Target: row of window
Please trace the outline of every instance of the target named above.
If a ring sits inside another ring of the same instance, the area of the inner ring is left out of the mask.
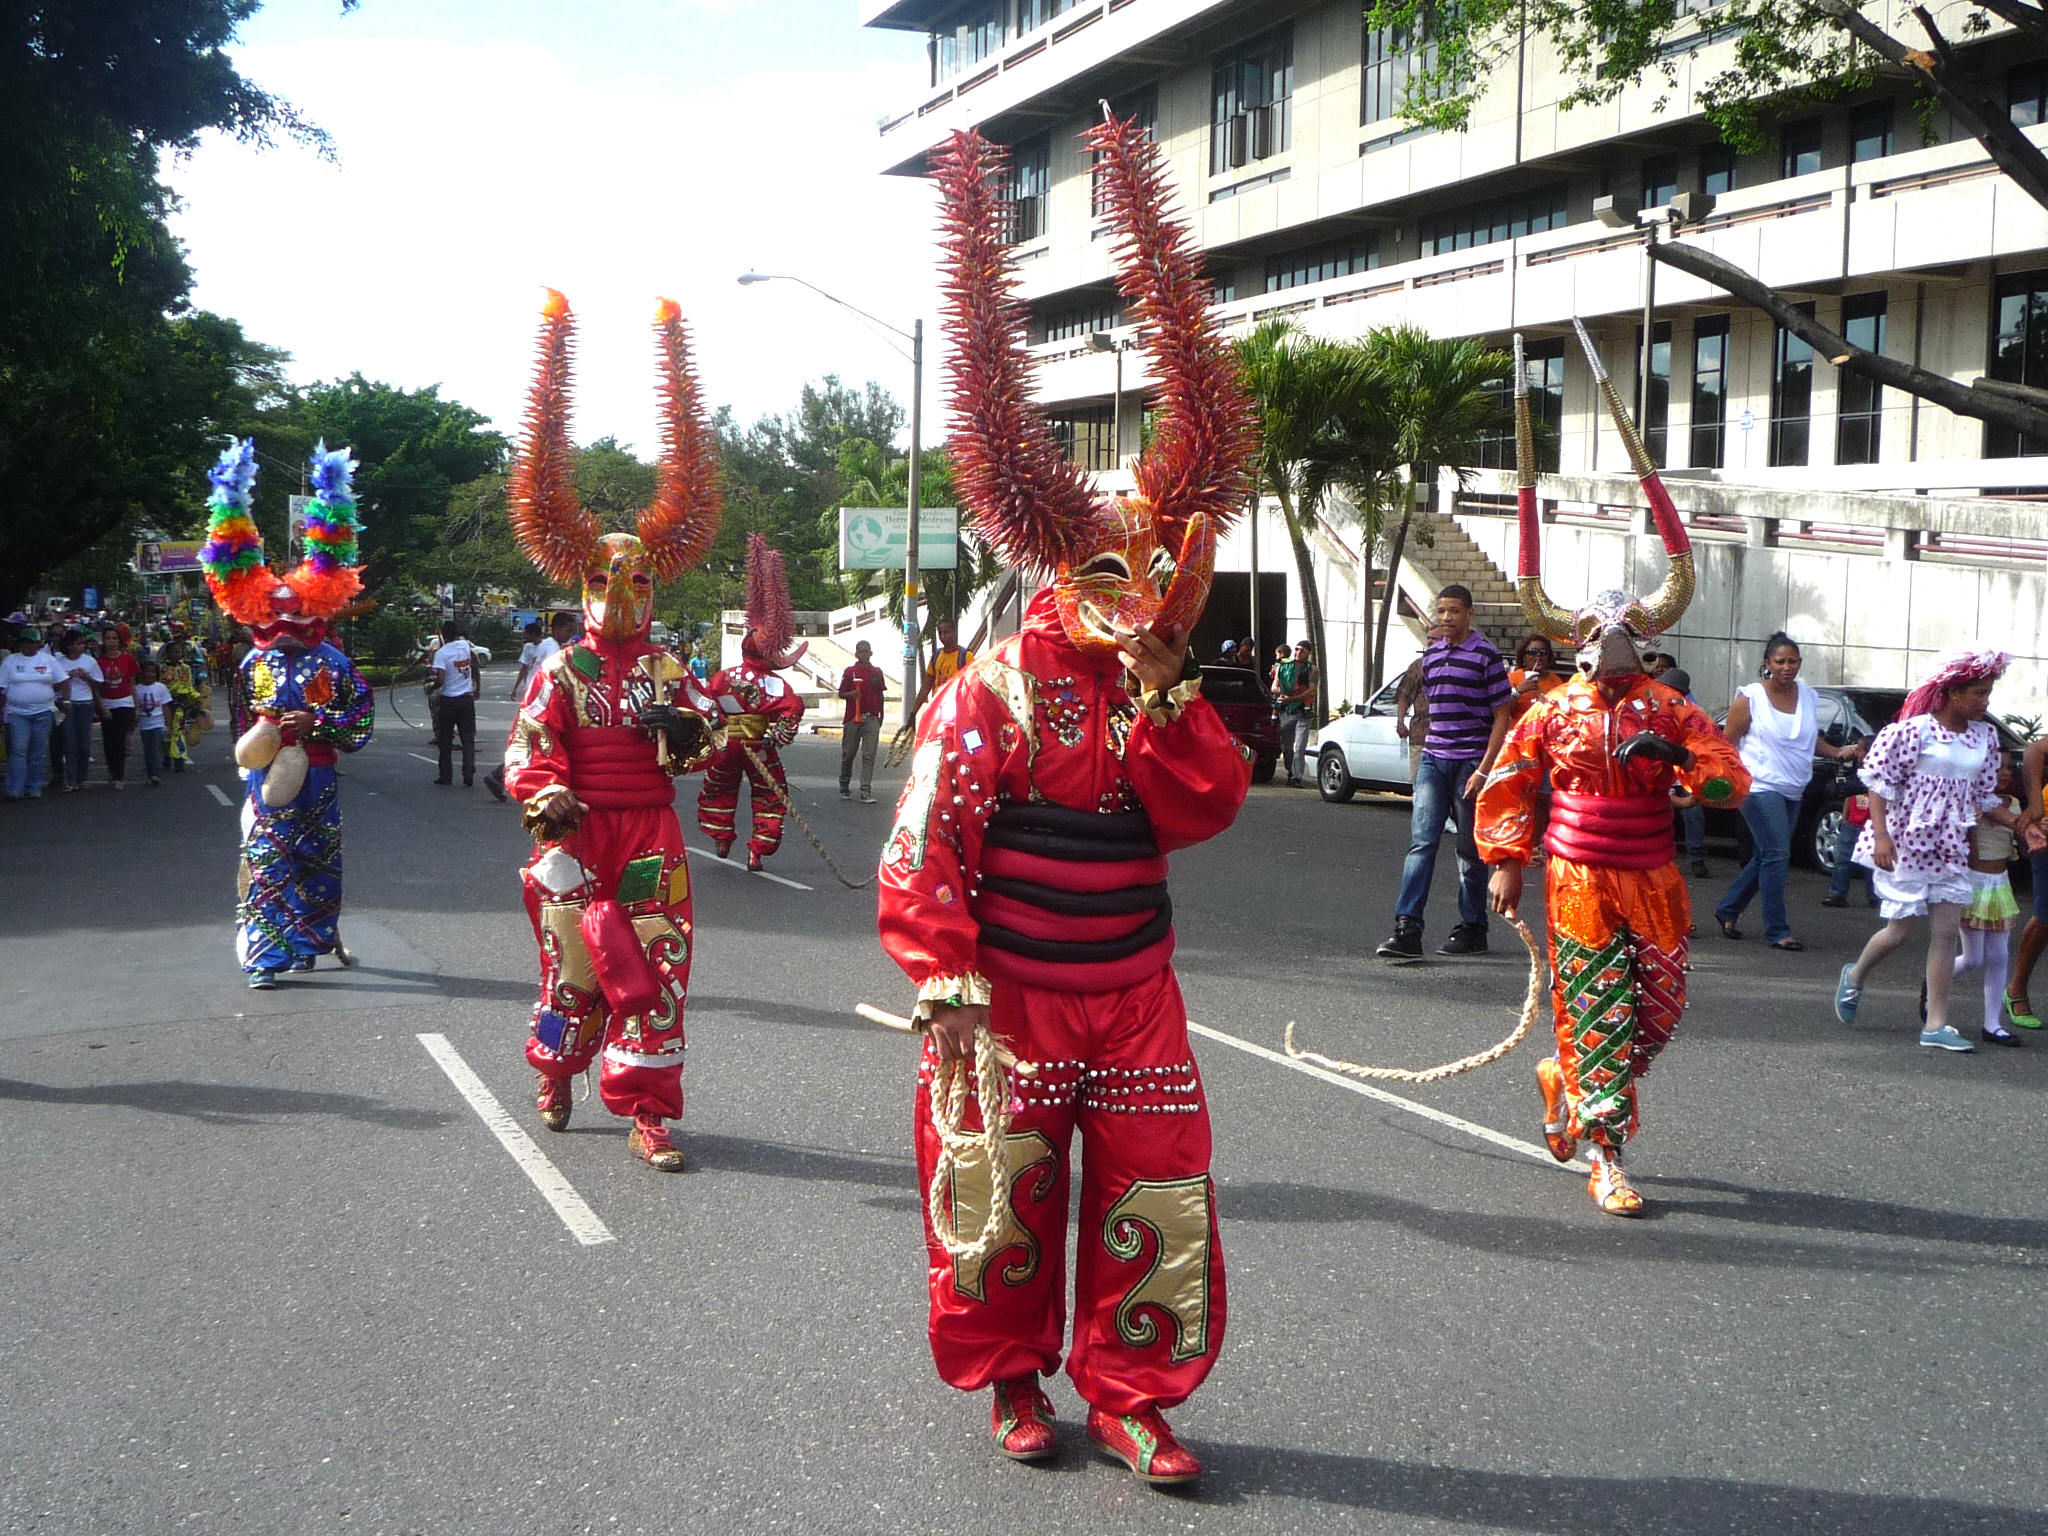
[[[928,48],[933,86],[973,71],[983,60],[1000,52],[1007,44],[1083,4],[1085,0],[981,0],[958,15],[946,29],[928,34]]]

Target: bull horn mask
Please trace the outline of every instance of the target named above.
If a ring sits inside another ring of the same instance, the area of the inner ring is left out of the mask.
[[[1099,184],[1117,244],[1118,290],[1154,361],[1157,409],[1153,442],[1134,467],[1135,494],[1104,499],[1062,451],[1050,425],[1031,400],[1034,366],[1025,349],[1026,311],[1014,295],[1003,187],[1008,153],[971,131],[955,133],[933,159],[941,195],[954,485],[981,536],[1009,566],[1052,572],[1059,618],[1071,644],[1097,655],[1120,650],[1116,635],[1138,627],[1192,629],[1209,597],[1218,534],[1245,510],[1256,443],[1253,416],[1231,355],[1208,317],[1209,294],[1199,257],[1184,226],[1170,217],[1167,175],[1161,154],[1135,120],[1119,120],[1105,110],[1104,120],[1082,137],[1098,163]]]
[[[1674,505],[1583,324],[1575,316],[1573,325],[1614,425],[1625,444],[1668,557],[1668,574],[1656,593],[1640,599],[1618,589],[1599,590],[1576,612],[1565,610],[1548,596],[1541,581],[1541,529],[1536,493],[1537,470],[1522,336],[1514,336],[1519,555],[1517,590],[1525,616],[1536,631],[1577,648],[1579,669],[1593,678],[1640,670],[1640,650],[1676,623],[1690,602],[1696,581],[1690,541]]]
[[[689,356],[688,335],[675,302],[659,300],[655,321],[661,370],[660,447],[654,500],[638,515],[635,533],[608,533],[577,497],[568,420],[574,322],[565,296],[550,288],[544,308],[537,366],[508,495],[512,530],[524,553],[541,573],[559,584],[581,584],[586,633],[616,642],[645,637],[652,623],[655,582],[677,576],[703,562],[716,535],[722,512],[716,453]]]

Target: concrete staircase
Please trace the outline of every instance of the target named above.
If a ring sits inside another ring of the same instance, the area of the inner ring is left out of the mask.
[[[1476,627],[1509,654],[1527,626],[1513,582],[1450,517],[1436,516],[1428,524],[1432,542],[1427,546],[1418,545],[1412,533],[1403,563],[1411,563],[1418,574],[1425,574],[1430,593],[1452,583],[1465,585],[1474,594]]]

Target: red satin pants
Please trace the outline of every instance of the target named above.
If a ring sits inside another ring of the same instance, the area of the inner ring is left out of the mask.
[[[707,763],[698,801],[698,822],[707,836],[727,844],[734,838],[737,807],[743,777],[751,786],[751,831],[747,847],[765,859],[778,850],[782,837],[787,779],[776,747],[763,739],[744,742],[732,741]],[[748,760],[748,747],[761,766]]]

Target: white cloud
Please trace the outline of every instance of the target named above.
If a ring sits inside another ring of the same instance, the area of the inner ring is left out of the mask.
[[[213,140],[169,174],[185,205],[173,226],[192,252],[200,304],[238,318],[252,337],[291,349],[301,382],[356,372],[412,388],[433,383],[513,430],[523,399],[543,284],[563,289],[579,317],[576,438],[614,434],[645,449],[654,441],[654,355],[650,326],[656,296],[674,296],[692,324],[707,398],[733,404],[743,420],[792,405],[802,381],[834,370],[855,383],[874,376],[907,401],[909,365],[856,320],[793,285],[736,285],[746,269],[796,273],[897,324],[936,313],[931,192],[921,183],[875,174],[875,121],[901,96],[900,70],[757,74],[726,83],[578,75],[538,45],[325,41],[242,50],[238,66],[331,132],[341,163],[328,166],[298,147],[259,152]],[[926,407],[933,403],[937,348],[928,348]]]

